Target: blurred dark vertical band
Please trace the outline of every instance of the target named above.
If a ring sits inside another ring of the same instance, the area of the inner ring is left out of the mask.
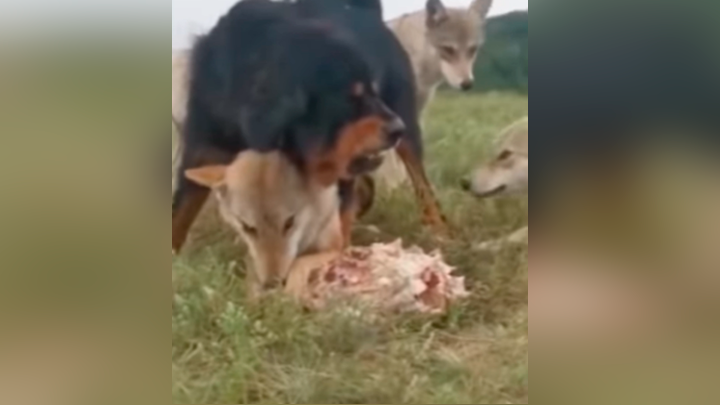
[[[532,70],[535,88],[531,103],[534,116],[534,133],[531,141],[534,152],[532,197],[534,209],[541,210],[546,197],[543,193],[561,174],[596,166],[610,165],[633,153],[634,149],[659,140],[659,133],[648,128],[680,128],[681,139],[674,139],[720,155],[720,62],[720,2],[696,0],[671,1],[655,0],[609,0],[605,1],[545,0],[532,3],[539,26],[535,26],[532,50],[534,58]]]

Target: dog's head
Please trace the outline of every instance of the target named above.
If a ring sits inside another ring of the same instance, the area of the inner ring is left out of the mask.
[[[297,257],[316,245],[327,229],[339,221],[339,202],[337,187],[326,187],[307,178],[280,151],[266,154],[248,151],[240,154],[234,162],[227,166],[211,166],[186,171],[186,177],[198,184],[212,189],[218,202],[221,216],[246,242],[253,264],[253,281],[263,290],[279,287],[287,278],[291,264]],[[341,238],[336,241],[339,249],[342,245]]]
[[[405,130],[405,123],[383,102],[381,92],[368,61],[355,47],[352,40],[338,33],[333,26],[325,22],[312,21],[302,23],[286,36],[284,43],[277,44],[277,55],[259,75],[253,96],[241,115],[242,128],[255,150],[282,150],[306,170],[309,176],[327,186],[343,178],[353,177],[378,167],[380,162],[377,155],[396,146]]]
[[[488,163],[476,169],[469,178],[462,181],[463,188],[475,195],[482,198],[500,195],[508,195],[525,193],[528,189],[529,169],[528,153],[529,149],[527,123],[527,119],[523,125],[518,124],[505,133],[499,148],[500,152]]]
[[[449,84],[455,88],[469,91],[474,85],[474,67],[478,52],[486,40],[484,30],[485,22],[493,0],[474,0],[472,4],[468,10],[446,8],[441,0],[428,0],[426,7],[427,21],[426,19],[428,41],[436,50],[441,60],[441,68],[444,76]]]

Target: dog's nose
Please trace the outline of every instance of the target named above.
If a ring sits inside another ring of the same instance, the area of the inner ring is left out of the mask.
[[[460,185],[462,189],[466,191],[470,191],[472,184],[471,180],[468,178],[464,178],[460,180]]]
[[[384,129],[385,133],[391,137],[398,137],[406,131],[406,126],[403,120],[398,117],[396,117],[386,123]]]
[[[474,86],[474,81],[472,80],[468,80],[461,83],[461,88],[463,91],[467,91],[471,90]]]
[[[388,148],[393,148],[397,146],[406,130],[406,126],[403,120],[398,117],[396,117],[388,121],[387,121],[383,129],[385,133],[387,145]]]

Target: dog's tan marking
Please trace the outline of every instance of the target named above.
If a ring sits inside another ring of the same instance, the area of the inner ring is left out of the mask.
[[[380,117],[372,116],[348,125],[341,131],[335,146],[331,150],[308,162],[308,166],[311,177],[321,184],[328,186],[333,184],[342,178],[350,178],[348,168],[353,160],[362,156],[378,152],[385,148],[385,142],[383,128],[386,122]]]

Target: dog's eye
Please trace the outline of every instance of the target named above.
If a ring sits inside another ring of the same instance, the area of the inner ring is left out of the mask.
[[[295,216],[291,217],[285,222],[284,228],[284,232],[287,233],[294,227],[295,223]]]
[[[468,53],[470,57],[474,57],[478,52],[479,49],[478,46],[473,46],[469,48]]]
[[[242,222],[241,224],[244,232],[248,235],[251,236],[256,236],[257,234],[257,229],[253,227],[246,224],[247,223]]]

